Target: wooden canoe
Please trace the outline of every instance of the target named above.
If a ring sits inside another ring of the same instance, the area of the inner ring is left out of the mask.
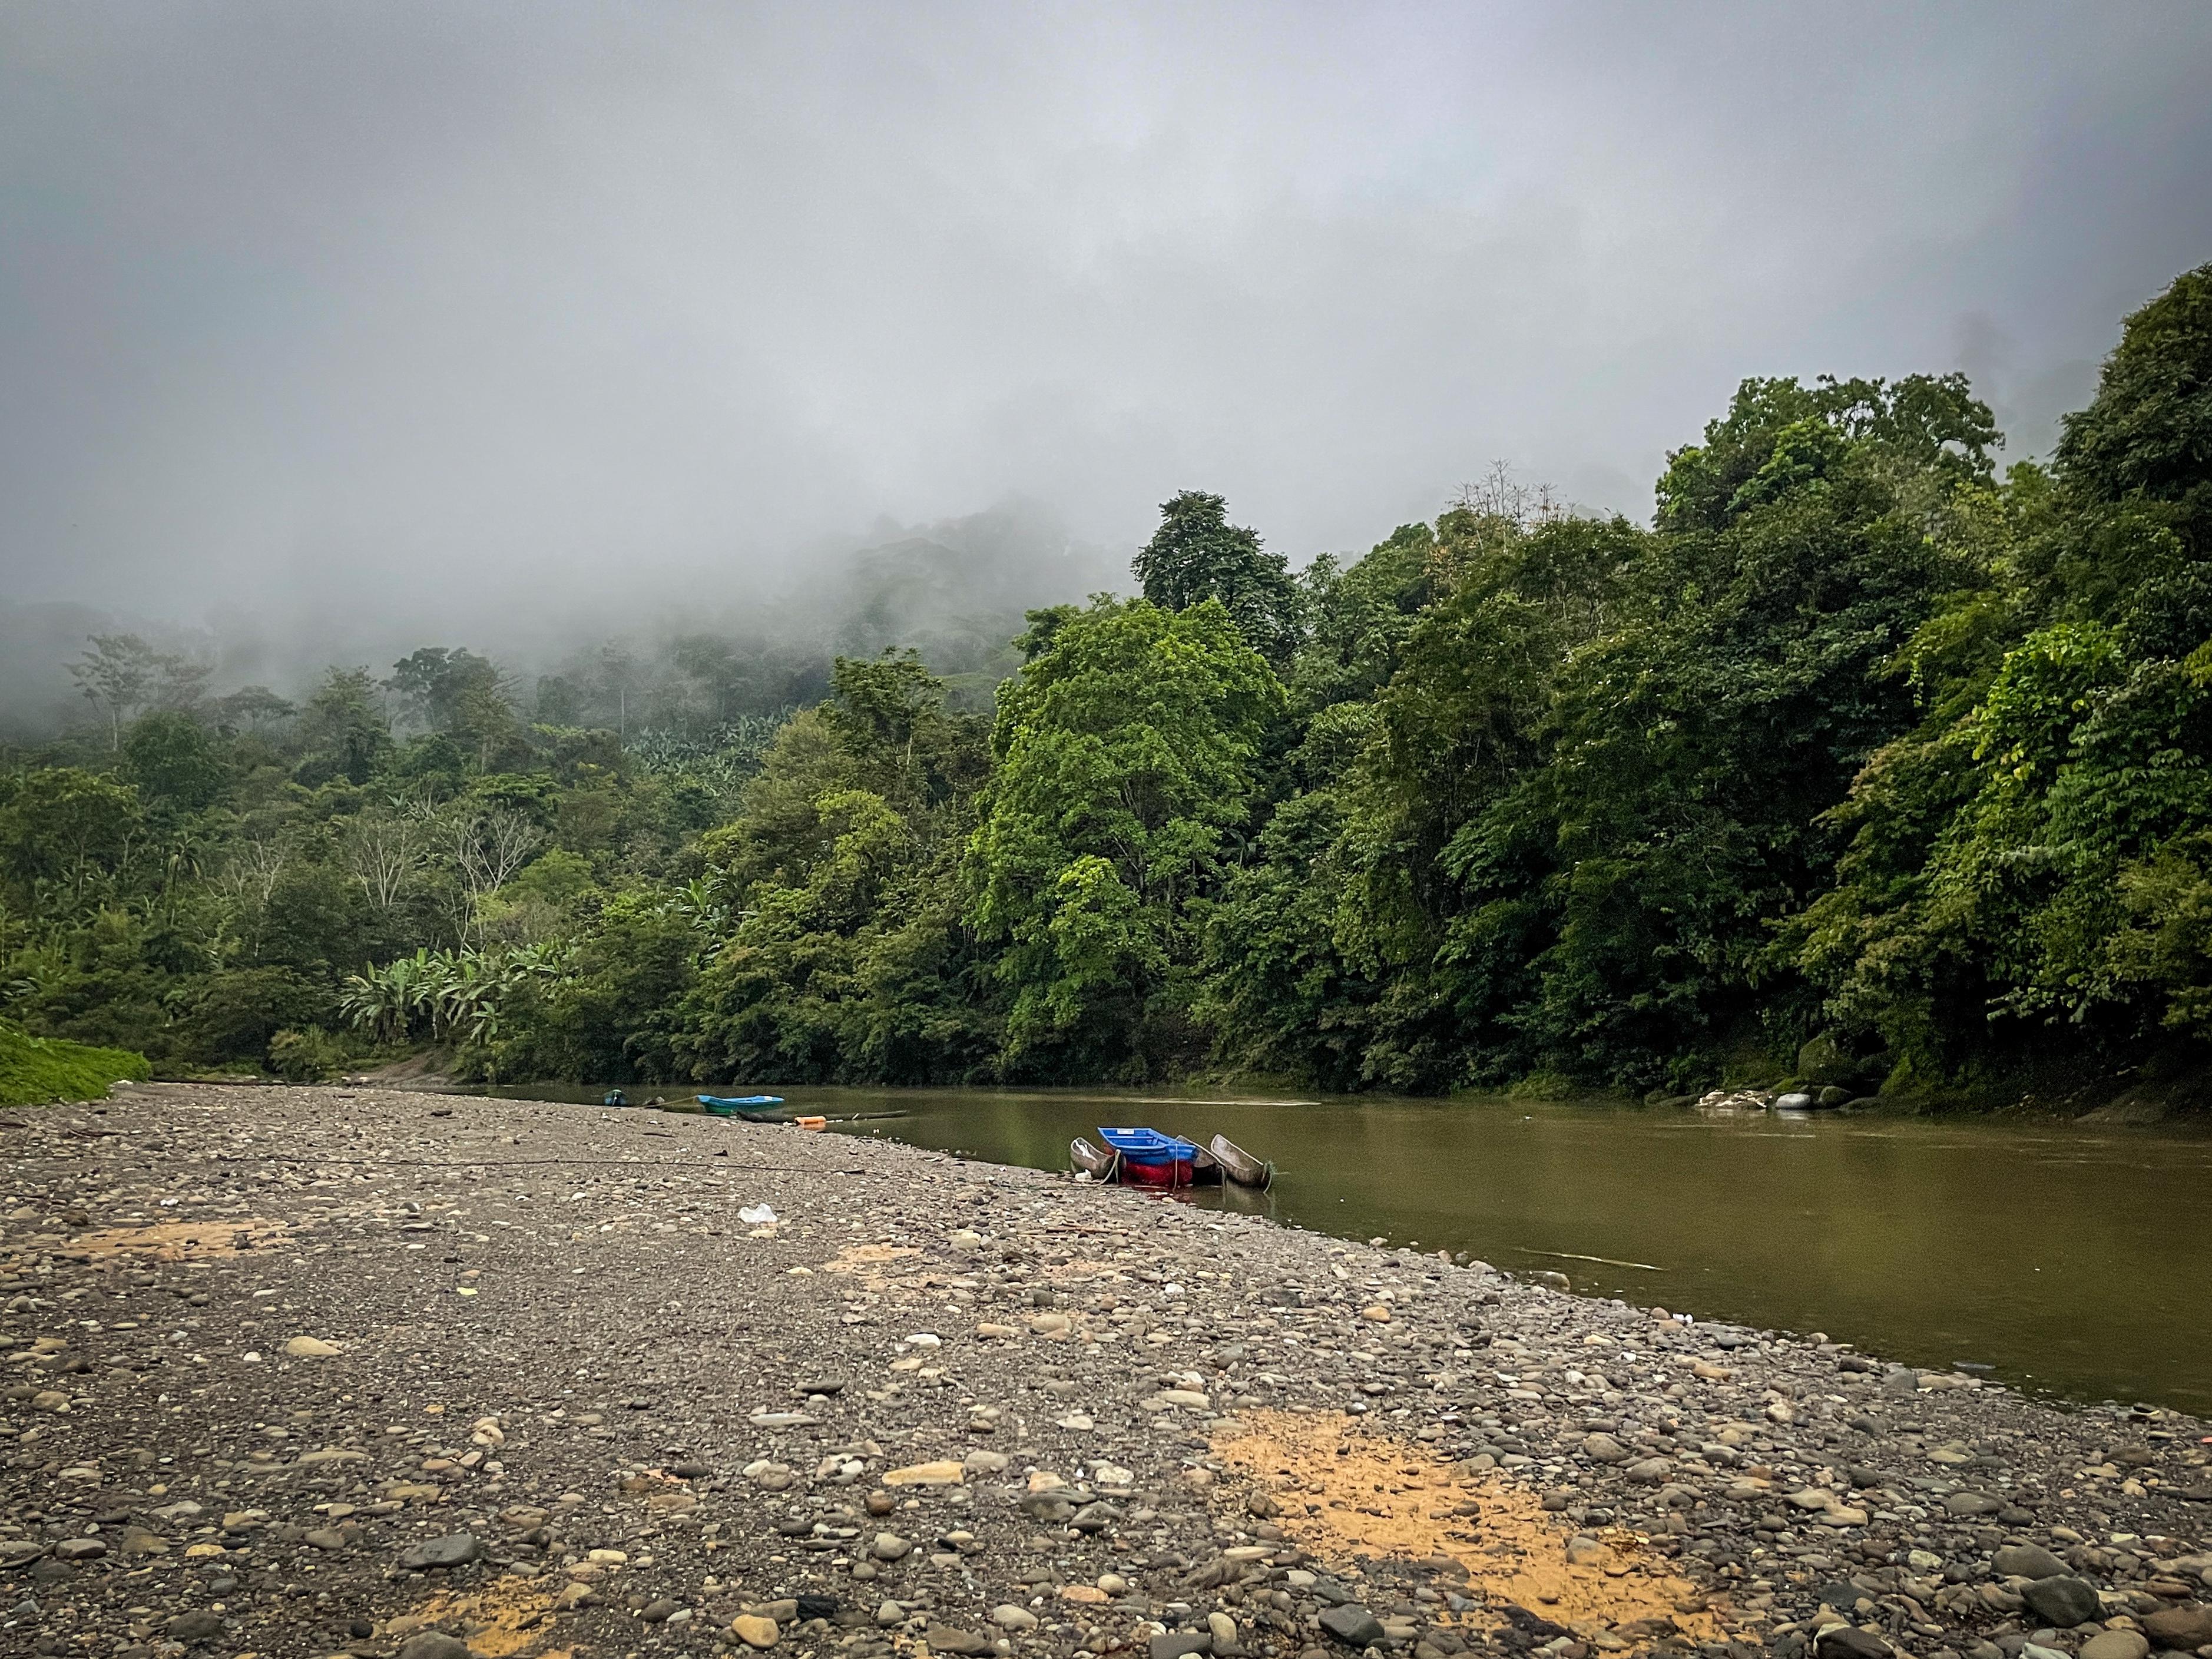
[[[1263,1189],[1272,1184],[1275,1167],[1270,1163],[1256,1158],[1224,1136],[1218,1133],[1212,1138],[1209,1149],[1212,1157],[1228,1180],[1237,1185]]]
[[[1087,1174],[1095,1181],[1109,1183],[1114,1180],[1119,1155],[1098,1146],[1085,1138],[1078,1136],[1072,1140],[1070,1146],[1071,1167],[1078,1172]]]

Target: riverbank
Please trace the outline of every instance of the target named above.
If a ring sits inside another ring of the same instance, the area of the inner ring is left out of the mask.
[[[1964,1375],[1896,1370],[1832,1344],[1674,1320],[1445,1261],[890,1144],[689,1118],[388,1091],[178,1086],[6,1119],[0,1643],[9,1651],[512,1659],[769,1648],[781,1656],[1212,1651],[1264,1659],[1375,1645],[1411,1654],[1638,1651],[2019,1654],[2025,1644],[2106,1659],[2212,1644],[2212,1480],[2202,1421],[2167,1413],[2051,1409]]]

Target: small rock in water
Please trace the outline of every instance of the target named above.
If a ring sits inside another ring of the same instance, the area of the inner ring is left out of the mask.
[[[2148,1640],[2138,1632],[2128,1630],[2107,1630],[2091,1638],[2081,1649],[2079,1659],[2145,1659],[2149,1650]]]
[[[1207,1631],[1170,1631],[1152,1637],[1148,1644],[1148,1659],[1187,1659],[1188,1656],[1206,1654],[1212,1647],[1212,1633]]]
[[[779,1638],[779,1628],[773,1620],[757,1614],[740,1614],[732,1621],[731,1631],[744,1643],[755,1649],[764,1650],[774,1646]]]

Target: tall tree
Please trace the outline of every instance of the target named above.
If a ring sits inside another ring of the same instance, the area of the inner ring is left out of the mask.
[[[391,734],[374,681],[366,667],[347,669],[332,666],[304,706],[295,735],[301,748],[303,781],[319,782],[340,775],[356,785],[367,783],[392,747]]]
[[[105,714],[110,728],[111,749],[120,751],[122,726],[153,698],[161,663],[161,655],[137,635],[125,634],[89,635],[90,649],[69,668],[82,695]]]
[[[1056,620],[1049,645],[1001,688],[993,745],[999,763],[971,847],[971,919],[986,938],[1006,943],[1000,973],[1014,996],[1008,1027],[1015,1066],[1139,1075],[1158,1070],[1189,1045],[1189,971],[1197,960],[1200,905],[1219,891],[1231,837],[1248,826],[1263,743],[1285,706],[1280,684],[1214,599],[1175,613],[1143,600],[1104,602]]]
[[[1218,601],[1249,645],[1278,668],[1287,665],[1302,636],[1304,600],[1282,556],[1267,551],[1255,531],[1227,523],[1224,496],[1183,490],[1162,506],[1162,523],[1132,564],[1146,599],[1164,610],[1179,612],[1209,599]]]

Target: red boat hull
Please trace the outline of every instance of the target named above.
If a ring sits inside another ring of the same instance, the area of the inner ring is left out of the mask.
[[[1157,1163],[1135,1163],[1125,1158],[1120,1166],[1119,1179],[1122,1184],[1165,1188],[1185,1188],[1194,1185],[1194,1167],[1191,1160],[1186,1158]]]

